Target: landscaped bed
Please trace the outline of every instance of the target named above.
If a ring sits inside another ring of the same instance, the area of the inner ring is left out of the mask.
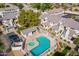
[[[0,39],[0,52],[4,50],[4,48],[5,50],[4,45]]]
[[[61,48],[63,48],[63,43],[61,42],[59,42]]]
[[[71,48],[67,46],[62,52],[57,51],[57,52],[54,53],[54,56],[65,56]]]

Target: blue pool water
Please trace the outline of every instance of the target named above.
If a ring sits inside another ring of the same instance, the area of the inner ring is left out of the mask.
[[[24,41],[20,38],[19,37],[19,36],[14,33],[10,33],[9,32],[8,37],[11,42],[21,42]]]
[[[41,37],[36,38],[39,43],[39,45],[31,50],[31,52],[34,56],[38,56],[44,52],[49,48],[50,48],[50,40],[44,36],[39,36]]]

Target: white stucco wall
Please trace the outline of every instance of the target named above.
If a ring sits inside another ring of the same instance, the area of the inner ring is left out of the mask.
[[[28,33],[28,36],[31,36],[32,34],[32,32]]]
[[[70,31],[69,30],[70,28],[68,26],[66,33],[65,38],[68,39]]]
[[[12,50],[21,50],[22,48],[22,46],[18,47],[11,47]]]
[[[73,30],[77,33],[75,34],[79,34],[79,30]]]
[[[0,11],[0,16],[1,14],[3,18],[3,16],[2,11],[1,13]]]

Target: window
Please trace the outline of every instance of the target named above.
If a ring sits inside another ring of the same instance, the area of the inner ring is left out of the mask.
[[[2,18],[2,15],[0,15],[0,18]]]
[[[44,20],[45,22],[45,19]]]

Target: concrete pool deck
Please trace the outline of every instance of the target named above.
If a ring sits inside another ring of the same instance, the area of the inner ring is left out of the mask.
[[[28,39],[26,43],[28,49],[27,50],[29,51],[33,49],[34,48],[39,45],[39,42],[36,41],[36,39],[32,40]],[[29,46],[28,42],[29,44],[30,42],[34,42],[35,43],[34,46]]]
[[[27,48],[26,49],[32,54],[30,51],[34,48],[38,46],[39,45],[39,41],[38,43],[36,39],[37,38],[41,36],[44,36],[50,40],[50,48],[49,48],[41,54],[39,55],[43,56],[41,55],[46,55],[49,51],[50,49],[54,49],[53,46],[54,48],[54,44],[51,44],[55,42],[55,40],[54,42],[55,38],[53,38],[48,34],[44,33],[40,33],[37,35],[32,35],[31,37],[29,36],[26,41]],[[36,44],[33,46],[29,46],[28,43],[30,42],[34,42]]]

